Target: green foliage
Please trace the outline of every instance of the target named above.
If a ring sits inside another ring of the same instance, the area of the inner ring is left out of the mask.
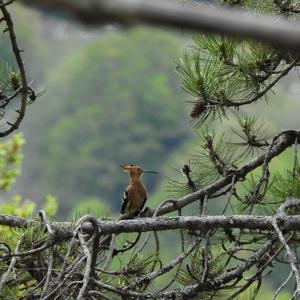
[[[3,143],[0,144],[0,190],[6,190],[10,189],[11,185],[16,181],[16,177],[19,175],[20,169],[20,165],[22,158],[22,146],[24,143],[24,139],[22,134],[14,134],[12,138]]]
[[[33,201],[29,200],[22,201],[22,197],[19,195],[15,195],[11,200],[4,203],[0,204],[0,213],[3,214],[8,214],[26,218],[27,217],[31,217],[35,211],[36,205]]]
[[[12,185],[15,181],[20,172],[20,165],[23,157],[22,152],[22,147],[25,142],[22,134],[18,133],[11,136],[12,137],[0,144],[0,190],[5,191],[11,188]],[[0,203],[0,214],[6,214],[26,218],[32,218],[33,215],[37,213],[36,208],[36,204],[34,201],[27,199],[22,199],[21,195],[16,195],[11,198],[11,200]],[[16,231],[11,230],[7,227],[3,226],[0,230],[1,241],[6,241],[12,248],[15,247],[20,234]],[[56,214],[57,208],[57,202],[55,197],[51,196],[47,196],[44,205],[44,209],[48,217],[52,217]]]
[[[259,289],[259,288],[252,286],[241,294],[236,297],[235,299],[240,300],[255,300],[255,299],[257,300],[257,296]],[[257,285],[260,286],[260,285],[261,284]]]
[[[277,67],[283,68],[281,62],[282,58],[274,51],[269,48],[258,43],[223,37],[216,37],[207,35],[203,35],[194,39],[194,45],[180,59],[178,63],[178,73],[182,81],[183,88],[195,98],[194,105],[190,116],[195,119],[198,126],[204,123],[208,118],[212,120],[217,118],[221,119],[226,116],[229,108],[232,107],[238,108],[240,106],[254,102],[260,99],[267,99],[269,90],[268,86],[271,82],[274,74]]]
[[[0,248],[0,255],[5,255],[16,250],[15,249],[19,243],[19,252],[38,247],[49,237],[46,232],[44,226],[37,226],[29,225],[26,229],[22,228],[19,229],[6,226],[0,226],[0,239],[1,243]],[[20,195],[15,195],[10,201],[0,204],[0,214],[6,214],[31,219],[37,215],[36,207],[36,203],[28,199],[23,200]],[[15,276],[19,281],[25,276],[26,280],[17,285],[12,280],[10,284],[5,285],[3,289],[0,292],[1,299],[18,298],[24,296],[26,292],[24,287],[32,284],[35,280],[28,278],[28,272],[20,265],[15,272]],[[43,205],[42,208],[45,212],[48,218],[54,217],[57,209],[57,202],[55,197],[51,196],[47,196]],[[0,274],[3,274],[7,269],[7,265],[9,261],[1,260],[0,267]],[[27,261],[34,268],[34,259],[28,257],[24,259],[23,263]],[[37,257],[39,259],[38,254]],[[30,267],[29,272],[30,274]]]
[[[132,254],[129,258],[128,256],[128,260],[124,260],[122,261],[124,262],[119,265],[119,276],[115,279],[118,287],[125,287],[129,284],[135,281],[133,280],[138,277],[143,276],[151,272],[151,267],[153,263],[153,261],[155,257],[153,254],[149,255],[145,255],[141,253],[132,253]],[[144,288],[141,284],[138,288],[138,290],[143,290]],[[112,281],[110,280],[112,279],[108,278],[108,282]]]
[[[190,256],[189,260],[190,260],[189,264],[184,266],[180,271],[178,276],[177,281],[184,286],[191,284],[195,284],[197,282],[202,278],[205,267],[205,256],[203,248],[199,248]],[[212,279],[218,276],[222,270],[224,262],[224,258],[221,256],[214,256],[210,251],[207,255],[208,264],[210,272],[206,276]]]
[[[20,195],[16,195],[11,198],[11,200],[0,204],[0,214],[6,214],[18,216],[18,217],[29,218],[33,217],[37,212],[36,209],[36,204],[34,201],[27,199],[24,200]],[[42,207],[48,217],[51,218],[55,216],[57,209],[57,201],[55,197],[51,196],[47,196]]]
[[[251,203],[255,203],[255,207],[253,213],[265,215],[273,215],[278,207],[280,205],[284,202],[286,198],[291,197],[298,198],[299,192],[300,176],[298,163],[297,162],[300,157],[297,153],[296,165],[293,167],[295,156],[295,149],[288,149],[278,157],[274,158],[271,162],[269,167],[270,175],[267,185],[265,184],[262,186],[257,195],[253,199],[253,192],[261,177],[262,176],[261,169],[257,169],[245,178],[245,181],[237,184],[236,187],[238,197],[234,197],[236,201],[233,201],[234,208],[236,213],[245,214],[245,207],[248,207]]]
[[[48,217],[52,218],[53,217],[56,215],[58,208],[57,198],[55,196],[51,195],[47,195],[45,199],[44,205],[44,209]]]
[[[110,215],[110,210],[109,208],[104,201],[98,198],[86,198],[88,199],[84,199],[75,206],[72,211],[70,215],[70,218],[74,220],[74,219],[78,219],[80,216],[87,215],[92,215],[96,217],[101,218],[109,217]]]
[[[0,251],[0,255],[8,254],[8,251],[13,252],[19,242],[19,251],[26,251],[28,248],[37,247],[47,238],[48,238],[43,226],[29,226],[26,230],[22,229],[16,229],[5,226],[0,226],[0,241],[5,244],[1,244]],[[22,197],[18,195],[13,197],[10,201],[0,204],[0,214],[4,214],[13,215],[30,219],[37,214],[36,205],[33,201],[27,199],[22,201]],[[2,299],[9,299],[9,297],[15,298],[24,295],[24,291],[21,290],[25,283],[20,284],[22,285],[9,284],[4,286],[0,293],[0,297],[5,297]],[[43,209],[45,210],[47,217],[53,217],[57,206],[55,197],[47,197]],[[7,269],[7,260],[1,260],[0,267],[0,274],[3,274]],[[15,276],[20,279],[28,273],[20,267],[16,272]],[[25,284],[30,284],[30,280]],[[1,247],[6,244],[7,246],[5,247]]]
[[[266,127],[264,121],[258,122],[257,117],[246,117],[243,119],[238,117],[238,121],[241,131],[241,132],[233,127],[232,131],[243,141],[241,142],[235,142],[230,144],[237,146],[244,146],[247,148],[242,152],[241,156],[249,156],[247,155],[253,156],[254,153],[257,154],[259,153],[258,149],[265,149],[265,147],[269,145],[267,140],[270,140],[271,136],[270,132],[270,128]]]
[[[197,171],[197,168],[200,172],[205,170],[206,175],[212,177],[213,181],[221,176],[225,176],[232,170],[237,168],[237,163],[238,163],[236,154],[233,148],[225,142],[224,135],[217,137],[215,133],[211,130],[206,129],[206,130],[202,132],[200,136],[201,146],[202,149],[197,153],[196,153],[192,161],[194,164]],[[200,175],[199,178],[204,177]]]
[[[19,80],[19,76],[16,79],[16,74],[13,71],[12,67],[6,62],[2,60],[0,60],[0,66],[1,84],[1,95],[2,95],[4,91],[14,90],[13,85],[12,87],[12,82],[15,77],[15,79]]]

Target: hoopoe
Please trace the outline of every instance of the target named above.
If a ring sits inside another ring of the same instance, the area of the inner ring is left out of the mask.
[[[123,202],[121,210],[121,214],[127,214],[133,216],[138,216],[141,211],[147,199],[147,191],[141,179],[143,173],[153,173],[158,174],[158,172],[143,170],[140,166],[132,164],[120,166],[125,172],[129,173],[130,177],[130,181],[124,193],[123,198]]]

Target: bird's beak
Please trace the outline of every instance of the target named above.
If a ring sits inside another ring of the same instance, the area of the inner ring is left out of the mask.
[[[159,172],[146,170],[143,170],[144,173],[148,173],[159,174]]]

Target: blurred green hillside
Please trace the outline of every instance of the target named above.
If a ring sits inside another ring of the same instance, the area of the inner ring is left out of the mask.
[[[181,50],[180,40],[176,36],[155,30],[142,28],[120,32],[102,33],[100,38],[91,41],[89,45],[62,59],[60,63],[46,74],[43,84],[47,90],[46,95],[31,107],[31,116],[26,121],[25,133],[29,143],[25,148],[24,172],[28,175],[19,182],[25,191],[32,191],[29,186],[34,185],[36,190],[35,198],[54,191],[61,201],[60,208],[61,215],[66,214],[80,201],[86,198],[95,197],[104,199],[115,212],[119,209],[121,196],[128,179],[119,166],[125,163],[137,163],[149,169],[159,170],[166,160],[191,134],[187,120],[187,109],[183,104],[184,96],[174,72],[176,60]],[[160,179],[158,176],[148,176],[145,179],[150,190],[154,189]]]

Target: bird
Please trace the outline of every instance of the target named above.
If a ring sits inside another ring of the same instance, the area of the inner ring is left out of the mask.
[[[136,217],[139,215],[143,208],[147,199],[147,190],[142,181],[141,178],[144,173],[150,173],[159,174],[158,172],[146,170],[139,166],[134,164],[128,164],[120,166],[124,171],[128,173],[130,177],[130,181],[124,193],[123,197],[123,201],[121,209],[121,214],[124,215],[124,214]]]

